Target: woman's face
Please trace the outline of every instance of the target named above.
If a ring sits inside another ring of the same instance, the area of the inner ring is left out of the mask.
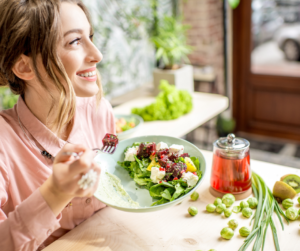
[[[61,6],[60,15],[63,38],[58,47],[58,54],[73,85],[77,97],[90,97],[96,95],[99,89],[96,83],[97,78],[96,71],[96,64],[102,60],[102,55],[98,49],[95,46],[91,40],[92,39],[91,28],[87,18],[85,14],[81,8],[75,4],[63,2]]]

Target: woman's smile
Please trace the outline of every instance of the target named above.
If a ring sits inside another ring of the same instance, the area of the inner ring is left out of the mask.
[[[97,80],[96,67],[92,67],[94,68],[85,69],[87,70],[77,72],[76,74],[79,78],[84,79],[84,80],[93,82]]]

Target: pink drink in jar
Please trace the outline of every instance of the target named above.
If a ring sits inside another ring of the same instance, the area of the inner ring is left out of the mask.
[[[211,187],[217,191],[223,193],[228,193],[237,194],[242,193],[246,191],[251,188],[251,174],[250,161],[249,148],[250,144],[247,140],[240,138],[235,138],[234,134],[230,134],[225,138],[221,138],[214,143],[213,156],[212,170],[211,175]]]

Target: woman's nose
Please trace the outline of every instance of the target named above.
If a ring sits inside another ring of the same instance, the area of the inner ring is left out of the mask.
[[[102,54],[94,44],[91,40],[87,49],[88,49],[88,50],[87,54],[86,59],[88,63],[92,62],[93,63],[98,63],[102,60],[103,56]]]

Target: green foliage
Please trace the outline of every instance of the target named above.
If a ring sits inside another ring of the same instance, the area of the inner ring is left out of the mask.
[[[9,88],[0,88],[0,108],[7,109],[12,108],[17,102],[19,95],[15,95],[12,93],[11,92]]]
[[[154,44],[156,48],[156,59],[161,60],[164,64],[166,68],[172,68],[172,66],[176,64],[180,64],[184,61],[188,62],[187,55],[192,52],[192,47],[186,44],[186,33],[189,28],[187,25],[183,25],[180,21],[173,17],[165,15],[161,22],[156,35],[150,39]]]
[[[191,111],[193,107],[192,97],[188,91],[182,90],[178,90],[174,85],[170,85],[166,80],[161,80],[160,87],[161,91],[156,98],[155,102],[145,107],[141,108],[133,108],[131,112],[134,114],[140,115],[145,121],[164,120],[170,120],[178,118],[183,115]]]
[[[240,0],[228,0],[228,2],[232,9],[233,9],[237,8],[238,4],[239,6]]]
[[[217,123],[216,125],[218,133],[218,134],[220,137],[224,137],[227,136],[228,133],[232,133],[234,131],[236,124],[235,120],[233,119],[227,119],[219,115],[217,119]]]

